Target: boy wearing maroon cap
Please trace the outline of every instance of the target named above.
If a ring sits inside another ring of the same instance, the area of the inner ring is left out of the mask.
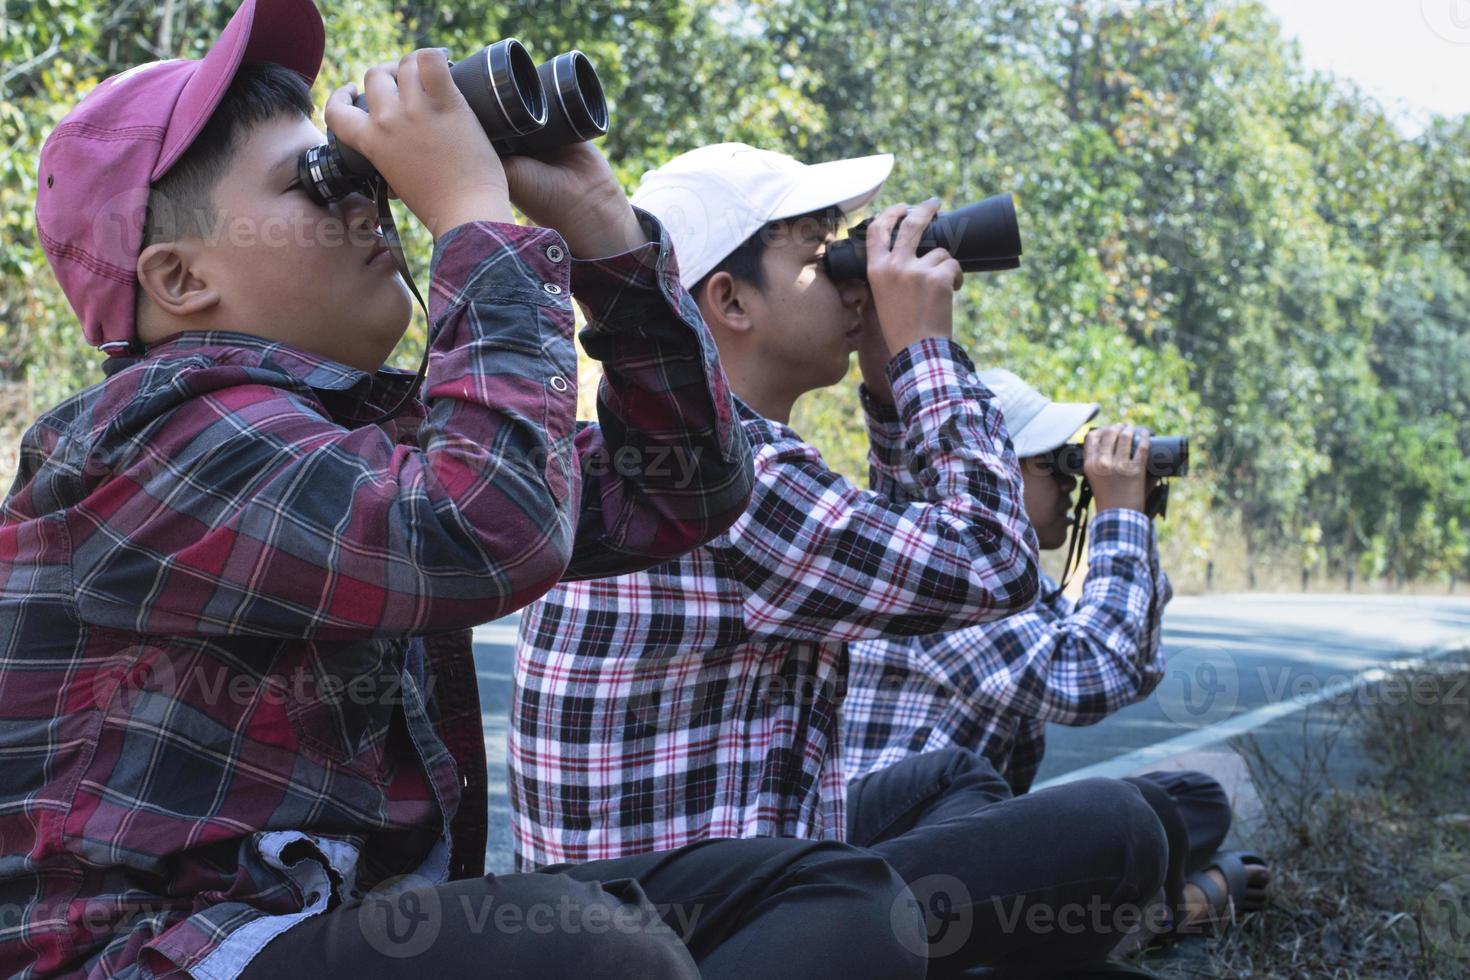
[[[334,91],[326,119],[343,141],[363,152],[434,236],[426,398],[406,398],[412,379],[381,367],[408,323],[408,297],[376,234],[377,212],[362,194],[320,207],[300,189],[294,162],[322,138],[309,119],[324,30],[311,0],[246,0],[205,59],[147,64],[106,81],[57,126],[42,152],[37,217],[45,251],[90,340],[107,353],[106,379],[45,414],[24,436],[19,477],[0,511],[0,870],[0,972],[7,976],[473,975],[688,976],[922,975],[920,918],[911,896],[886,863],[842,846],[790,841],[725,842],[529,875],[483,876],[486,761],[467,628],[524,605],[563,578],[635,570],[682,552],[727,528],[749,499],[750,456],[709,336],[684,290],[662,225],[627,205],[600,154],[586,145],[502,165],[451,79],[443,52],[424,50],[366,73],[371,117]],[[597,426],[576,427],[571,293],[588,315],[583,345],[606,366]],[[512,224],[510,200],[542,227]]]

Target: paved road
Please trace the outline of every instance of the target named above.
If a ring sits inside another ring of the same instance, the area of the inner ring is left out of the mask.
[[[1178,598],[1171,605],[1165,619],[1165,648],[1170,667],[1155,696],[1087,729],[1049,728],[1047,755],[1039,777],[1046,780],[1283,700],[1310,693],[1381,663],[1470,641],[1470,598],[1351,595],[1228,595]],[[476,630],[476,656],[491,778],[491,828],[489,870],[509,870],[509,812],[504,790],[505,731],[515,617]]]

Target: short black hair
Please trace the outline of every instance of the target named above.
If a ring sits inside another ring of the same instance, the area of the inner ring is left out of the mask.
[[[250,62],[239,69],[214,113],[180,159],[157,181],[151,185],[142,248],[158,242],[174,241],[187,236],[206,237],[213,232],[217,218],[213,202],[213,193],[251,129],[265,122],[297,113],[311,119],[314,109],[310,87],[299,73],[273,62]]]
[[[774,240],[785,235],[794,228],[803,229],[808,226],[825,234],[836,231],[845,216],[839,207],[834,206],[768,223],[743,242],[699,280],[690,292],[697,300],[708,281],[717,273],[726,272],[736,280],[748,283],[759,289],[765,289],[765,279],[762,261],[767,248]]]

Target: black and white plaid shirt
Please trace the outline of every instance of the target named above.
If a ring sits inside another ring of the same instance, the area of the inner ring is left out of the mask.
[[[863,400],[886,440],[873,451],[907,488],[903,502],[861,489],[826,467],[817,451],[790,429],[737,404],[753,449],[756,487],[747,511],[727,533],[684,557],[635,574],[560,585],[522,614],[509,731],[509,781],[519,868],[665,850],[705,838],[767,836],[841,839],[848,772],[841,753],[839,706],[846,680],[847,642],[870,637],[920,635],[1014,614],[1033,601],[1039,579],[1035,535],[1024,513],[1019,468],[997,407],[962,350],[950,341],[926,340],[900,351],[889,366],[897,410]]]
[[[1107,510],[1094,517],[1088,537],[1089,568],[1080,601],[1043,598],[1029,611],[997,621],[917,638],[853,643],[850,684],[843,714],[848,768],[853,778],[882,769],[916,753],[958,745],[986,755],[1019,794],[1029,789],[1044,754],[1046,722],[1077,726],[1092,724],[1151,693],[1164,673],[1160,620],[1173,589],[1160,568],[1151,520],[1134,510]],[[1042,596],[1055,592],[1055,583],[1043,576]]]

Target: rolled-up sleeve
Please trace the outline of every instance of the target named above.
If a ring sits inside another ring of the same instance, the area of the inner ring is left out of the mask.
[[[747,507],[753,482],[751,455],[745,432],[736,421],[733,401],[713,340],[692,298],[679,282],[677,264],[665,229],[647,213],[638,211],[650,243],[622,255],[596,260],[572,260],[573,291],[588,320],[581,336],[584,349],[604,367],[597,398],[598,424],[584,424],[575,436],[584,496],[568,578],[598,577],[638,570],[687,552],[724,532]]]

